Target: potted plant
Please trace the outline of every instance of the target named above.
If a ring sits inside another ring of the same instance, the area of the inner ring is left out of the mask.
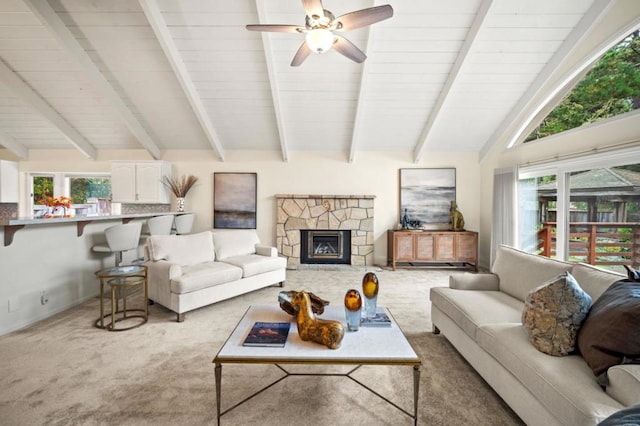
[[[164,175],[162,182],[173,194],[176,198],[177,202],[177,212],[184,212],[185,208],[184,200],[190,189],[194,186],[198,179],[195,175],[183,175],[179,178],[174,176],[170,176]]]

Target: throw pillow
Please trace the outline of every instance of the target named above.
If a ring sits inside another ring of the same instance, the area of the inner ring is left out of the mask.
[[[529,335],[529,339],[535,348],[544,353],[555,356],[564,356],[574,351],[579,328],[587,314],[591,303],[591,298],[579,285],[570,273],[564,272],[530,292],[526,298],[522,318],[522,322]]]
[[[602,376],[610,366],[626,363],[640,362],[640,283],[621,280],[611,285],[595,302],[581,328],[578,337],[578,347],[583,357],[596,376]]]

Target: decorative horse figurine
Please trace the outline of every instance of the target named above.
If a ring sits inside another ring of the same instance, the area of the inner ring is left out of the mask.
[[[305,341],[311,341],[322,344],[331,349],[338,349],[344,336],[344,329],[341,321],[324,320],[316,318],[312,310],[312,305],[308,293],[304,291],[299,291],[293,298],[291,303],[297,310],[297,323],[298,333],[301,339]]]
[[[292,301],[299,292],[294,290],[288,291],[281,291],[278,296],[279,305],[283,310],[293,316],[297,316],[298,309],[292,305]],[[321,315],[324,311],[325,306],[329,305],[329,301],[323,299],[311,292],[308,292],[309,298],[311,303],[311,307],[314,314]]]

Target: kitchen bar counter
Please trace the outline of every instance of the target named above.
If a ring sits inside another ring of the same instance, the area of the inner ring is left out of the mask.
[[[75,223],[77,228],[77,237],[82,236],[85,226],[90,223],[95,221],[116,220],[121,220],[123,224],[135,219],[142,218],[146,218],[163,215],[180,215],[188,212],[150,212],[148,213],[137,213],[114,215],[95,215],[85,216],[63,217],[41,218],[36,219],[30,218],[4,219],[0,219],[0,226],[4,226],[4,246],[10,245],[13,241],[14,234],[25,226],[39,225],[49,225],[58,224]]]

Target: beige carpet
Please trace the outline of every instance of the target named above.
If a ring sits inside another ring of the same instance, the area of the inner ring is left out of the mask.
[[[188,313],[184,323],[175,323],[175,315],[159,305],[150,306],[150,321],[139,328],[119,333],[111,333],[91,326],[98,315],[98,299],[92,300],[24,330],[0,337],[0,423],[4,425],[193,425],[216,424],[213,358],[249,304],[276,303],[279,287],[271,287]],[[389,271],[374,268],[380,282],[379,304],[389,307],[423,362],[420,390],[419,425],[505,425],[522,424],[518,418],[443,337],[431,334],[429,288],[446,284],[450,271]],[[222,417],[222,425],[410,425],[413,420],[345,377],[313,377],[288,378]],[[289,271],[285,289],[308,289],[338,305],[347,289],[359,287],[364,268],[332,271]],[[355,373],[358,378],[409,411],[412,406],[412,372],[410,367],[380,367],[366,366]],[[282,374],[275,366],[237,366],[223,367],[223,409],[233,405]],[[296,366],[295,371],[309,371],[309,367]]]

